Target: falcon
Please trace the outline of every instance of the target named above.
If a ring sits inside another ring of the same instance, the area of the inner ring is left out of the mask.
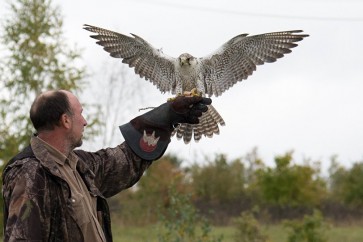
[[[161,49],[155,48],[142,38],[134,34],[130,36],[86,24],[84,29],[97,34],[89,36],[99,41],[95,42],[102,46],[105,51],[109,52],[112,57],[121,58],[123,63],[128,64],[140,77],[150,81],[163,93],[168,92],[177,95],[186,95],[219,96],[235,84],[246,79],[256,70],[256,66],[273,62],[291,52],[291,48],[297,47],[295,43],[310,35],[302,34],[301,30],[274,32],[250,36],[246,34],[241,34],[234,37],[208,56],[198,58],[186,53],[181,54],[177,59],[163,53]],[[186,144],[190,142],[194,133],[194,140],[199,141],[203,136],[211,137],[215,134],[219,134],[219,126],[225,125],[224,120],[212,105],[208,105],[208,110],[199,119],[199,124],[181,124],[174,129],[173,136],[175,132],[178,139],[182,138]]]

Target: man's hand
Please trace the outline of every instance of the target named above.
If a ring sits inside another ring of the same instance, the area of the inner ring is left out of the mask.
[[[172,101],[167,102],[171,104],[171,114],[170,112],[171,125],[173,126],[179,123],[186,123],[195,124],[199,123],[199,117],[201,117],[203,112],[206,112],[208,109],[207,105],[210,105],[213,101],[209,98],[205,98],[198,96],[187,97],[183,96],[179,96],[172,100]]]

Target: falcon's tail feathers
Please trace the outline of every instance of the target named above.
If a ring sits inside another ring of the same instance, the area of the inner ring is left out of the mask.
[[[201,139],[203,135],[207,137],[212,138],[214,134],[219,134],[219,125],[224,126],[225,123],[222,117],[212,105],[208,105],[208,111],[204,113],[199,119],[199,124],[189,124],[185,123],[181,124],[173,131],[172,135],[176,135],[179,140],[183,138],[184,143],[187,144],[191,141],[194,132],[194,139],[197,143]]]

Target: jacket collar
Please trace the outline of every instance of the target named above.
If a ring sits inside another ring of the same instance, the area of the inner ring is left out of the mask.
[[[41,165],[47,169],[51,174],[64,180],[65,180],[58,167],[57,160],[58,158],[58,162],[64,163],[67,158],[66,156],[56,156],[55,158],[53,152],[48,150],[48,147],[45,147],[46,143],[34,135],[31,139],[31,146],[35,156],[39,161]],[[87,163],[81,158],[79,158],[77,154],[72,151],[69,158],[72,159],[78,159],[76,167],[77,170],[81,176],[91,194],[97,196],[103,197],[99,190],[94,183],[95,175],[92,171]],[[51,147],[52,149],[56,148]]]
[[[40,164],[44,167],[53,175],[61,178],[64,179],[64,178],[61,174],[60,170],[58,168],[57,161],[54,160],[58,160],[58,163],[64,163],[66,158],[66,156],[63,160],[62,157],[55,155],[54,156],[55,152],[49,151],[46,147],[46,143],[38,138],[38,137],[34,135],[31,139],[30,143],[34,154],[37,159],[39,160]]]

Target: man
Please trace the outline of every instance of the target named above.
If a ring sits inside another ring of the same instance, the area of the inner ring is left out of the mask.
[[[82,115],[82,107],[76,96],[70,92],[62,90],[45,92],[39,95],[32,104],[30,111],[30,118],[37,133],[31,138],[30,145],[8,162],[3,172],[4,220],[4,241],[60,241],[64,242],[93,241],[112,241],[110,222],[110,216],[105,198],[111,197],[122,190],[134,185],[153,161],[161,157],[167,148],[173,128],[179,123],[199,123],[198,118],[208,109],[206,105],[211,103],[210,98],[194,97],[178,97],[132,120],[126,124],[119,127],[126,141],[114,148],[108,148],[93,152],[73,149],[82,145],[82,135],[87,122]]]

